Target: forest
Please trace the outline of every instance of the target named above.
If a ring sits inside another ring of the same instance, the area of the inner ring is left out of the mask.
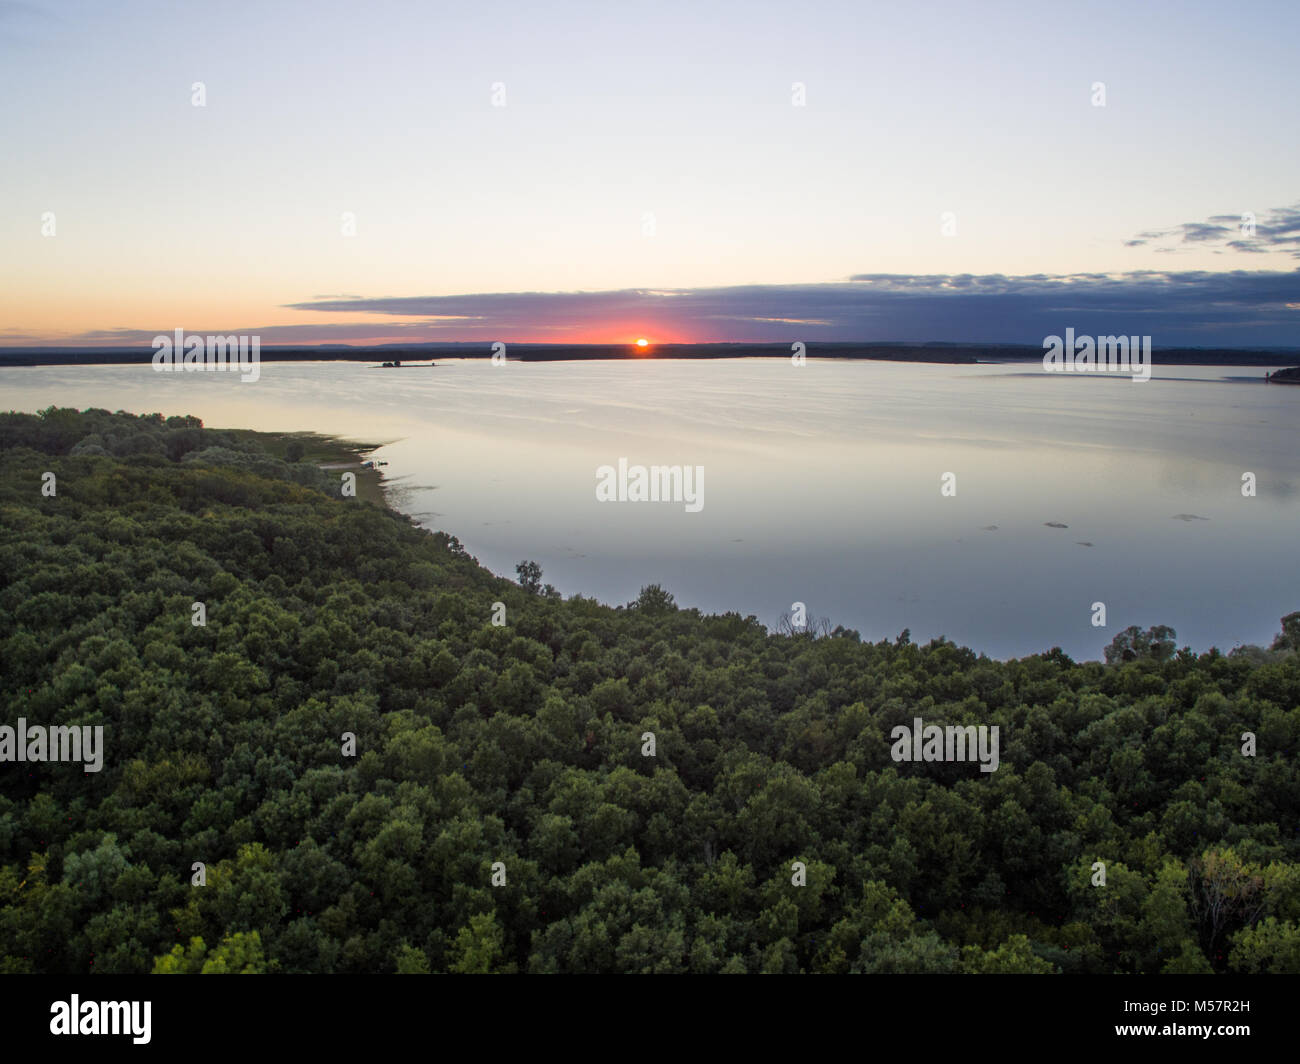
[[[1193,653],[1166,627],[1120,631],[1100,661],[1075,662],[1058,648],[1004,663],[940,638],[918,646],[907,632],[874,643],[843,627],[770,632],[755,618],[678,608],[670,591],[652,584],[623,607],[560,594],[525,560],[515,582],[483,569],[452,534],[428,532],[371,498],[346,496],[297,437],[206,429],[198,419],[50,408],[38,414],[0,414],[0,724],[103,726],[103,770],[57,761],[0,762],[0,973],[1260,973],[1300,971],[1300,612],[1288,614],[1271,646]],[[1001,747],[996,772],[963,762],[893,760],[890,730],[919,718],[941,725],[997,726]]]

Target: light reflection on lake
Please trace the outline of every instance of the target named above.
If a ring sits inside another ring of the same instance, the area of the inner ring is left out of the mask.
[[[1159,366],[1150,380],[1044,374],[1033,365],[954,366],[812,360],[800,368],[783,359],[537,363],[440,360],[437,367],[379,370],[357,363],[265,363],[255,384],[222,374],[159,374],[148,366],[0,369],[4,407],[31,411],[53,405],[197,414],[207,426],[320,431],[380,442],[397,503],[428,526],[453,533],[485,566],[513,577],[516,562],[533,558],[561,591],[626,603],[647,583],[660,582],[684,605],[755,615],[770,627],[794,601],[875,641],[909,628],[916,642],[941,634],[997,657],[1036,653],[1057,644],[1076,657],[1097,658],[1110,638],[1127,624],[1169,624],[1196,649],[1270,640],[1283,614],[1300,608],[1300,570],[1295,561],[1300,512],[1294,460],[1300,452],[1300,388],[1227,381],[1226,377],[1263,377],[1264,369]],[[704,466],[704,507],[689,514],[682,503],[599,503],[595,496],[597,466],[631,464]],[[1240,478],[1248,470],[1258,477],[1258,497],[1243,498]],[[1107,606],[1107,628],[1090,625],[1095,601]],[[956,474],[956,496],[941,497],[940,477]]]

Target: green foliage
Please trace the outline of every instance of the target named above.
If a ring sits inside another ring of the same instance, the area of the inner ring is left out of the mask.
[[[206,956],[206,945],[201,937],[196,936],[190,939],[189,948],[177,944],[166,954],[155,959],[151,974],[197,974],[201,972]]]
[[[518,584],[482,570],[457,541],[362,500],[340,498],[336,482],[277,438],[205,430],[196,419],[56,410],[0,417],[0,685],[9,721],[103,725],[107,754],[100,774],[63,764],[0,763],[0,972],[1090,972],[1296,971],[1300,918],[1300,653],[1300,614],[1289,614],[1272,649],[1240,654],[1173,652],[1172,630],[1125,631],[1102,663],[1077,663],[1058,651],[1002,663],[944,641],[769,634],[754,618],[683,610],[656,584],[621,609],[548,591],[534,562],[520,565]],[[959,763],[893,763],[889,731],[919,714],[929,722],[999,726],[1002,765],[989,775]],[[489,624],[495,601],[507,603],[508,628]],[[56,497],[39,492],[45,470],[58,476]],[[193,861],[206,863],[206,886],[191,886]],[[805,863],[807,886],[791,885],[792,862]],[[1257,756],[1241,755],[1244,731],[1256,734]],[[642,756],[643,732],[655,733],[656,757]],[[193,603],[205,603],[207,626],[191,624]],[[507,885],[492,886],[489,869],[506,865]],[[343,733],[356,735],[356,757],[341,753]],[[1096,861],[1107,865],[1106,886],[1092,885]]]
[[[1172,656],[1176,647],[1176,632],[1170,627],[1162,625],[1144,630],[1137,626],[1130,626],[1116,636],[1103,652],[1107,664],[1114,664],[1144,659],[1166,661]]]
[[[449,972],[464,974],[485,974],[493,972],[514,971],[514,965],[505,963],[505,936],[503,930],[491,913],[471,915],[467,925],[461,928],[451,945],[449,953]]]
[[[1235,938],[1230,958],[1230,967],[1236,971],[1251,972],[1300,973],[1300,927],[1294,922],[1282,922],[1273,917],[1268,917],[1255,926],[1244,929]]]
[[[631,604],[632,608],[651,613],[661,613],[675,609],[675,600],[673,595],[656,583],[642,588],[637,599]]]
[[[516,567],[519,585],[526,591],[532,594],[540,594],[542,571],[541,567],[537,562],[525,560],[519,563]]]
[[[209,954],[202,937],[192,937],[188,948],[177,945],[168,953],[155,959],[152,974],[262,974],[268,971],[258,932],[248,933],[238,932],[223,939],[216,950]]]
[[[415,948],[407,944],[403,944],[398,950],[396,956],[396,974],[430,974],[431,970],[428,958],[424,951]]]
[[[1012,935],[994,951],[982,951],[977,947],[966,947],[962,952],[961,970],[968,974],[1050,974],[1055,970],[1051,963],[1033,954],[1030,941],[1026,935]]]
[[[1286,650],[1295,651],[1300,650],[1300,610],[1289,614],[1282,618],[1281,623],[1282,632],[1275,638],[1271,650]]]

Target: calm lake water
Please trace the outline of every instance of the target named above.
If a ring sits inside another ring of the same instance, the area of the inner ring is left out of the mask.
[[[356,363],[265,363],[258,382],[241,383],[234,374],[157,374],[150,366],[0,368],[0,405],[27,412],[53,405],[198,415],[207,426],[321,431],[379,443],[396,504],[428,527],[453,533],[482,564],[513,578],[516,562],[533,558],[561,591],[626,603],[647,583],[660,582],[685,606],[753,614],[770,627],[795,603],[877,641],[909,628],[915,642],[941,635],[1000,658],[1060,647],[1077,658],[1096,658],[1115,633],[1130,624],[1170,624],[1196,650],[1270,641],[1283,614],[1300,608],[1300,504],[1295,457],[1300,453],[1300,389],[1231,379],[1263,376],[1265,369],[1156,366],[1152,380],[1044,373],[1034,365],[941,366],[895,363],[740,359],[736,360],[505,364],[447,359],[433,369],[378,370]],[[598,502],[596,469],[628,464],[704,466],[702,509],[689,513],[682,502]],[[1092,603],[1105,602],[1107,627],[1092,626]],[[1257,497],[1242,496],[1244,472],[1257,476]],[[940,494],[944,473],[955,473],[956,495]]]

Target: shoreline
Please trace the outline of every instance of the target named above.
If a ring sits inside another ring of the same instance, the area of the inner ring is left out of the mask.
[[[216,430],[242,438],[255,440],[275,458],[288,462],[287,452],[290,444],[296,441],[302,445],[303,453],[296,461],[311,463],[322,469],[355,472],[357,481],[357,497],[400,514],[387,498],[384,475],[377,467],[364,465],[374,451],[395,441],[368,442],[312,431],[280,432],[249,429],[223,429]]]
[[[374,466],[367,468],[364,464],[375,451],[398,441],[367,442],[313,431],[268,431],[248,429],[215,429],[256,440],[272,455],[286,461],[285,453],[291,442],[298,441],[304,445],[304,452],[299,462],[309,462],[324,470],[351,470],[357,475],[357,498],[374,504],[430,534],[454,535],[446,529],[435,529],[422,524],[390,499],[388,489],[391,485],[384,473]],[[967,646],[973,653],[1004,665],[1048,654],[1050,650],[1003,657]],[[566,601],[575,597],[590,600],[607,609],[622,609],[621,605],[581,592],[560,595]],[[1070,657],[1077,664],[1104,664],[1104,647],[1083,658]],[[475,563],[493,578],[515,583],[508,575],[496,572],[480,561]],[[1226,655],[1244,644],[1225,649],[1214,644],[1194,653],[1201,654],[1215,648]],[[776,626],[760,622],[769,635],[779,634]],[[686,605],[678,605],[679,610],[694,608]],[[948,639],[941,634],[938,639]]]
[[[509,362],[579,362],[697,360],[707,361],[746,358],[790,359],[795,345],[788,343],[660,343],[643,350],[627,344],[551,344],[511,342],[504,345]],[[949,365],[1008,364],[1042,362],[1043,345],[1008,343],[813,342],[801,345],[808,359]],[[285,346],[260,348],[259,362],[355,362],[378,367],[395,362],[424,362],[423,369],[442,359],[462,360],[493,359],[495,344],[474,342],[344,347]],[[0,368],[81,367],[152,364],[153,350],[139,347],[78,347],[52,345],[25,347],[0,347]],[[1283,368],[1300,367],[1300,348],[1202,348],[1172,346],[1153,349],[1153,360],[1161,365],[1252,366]]]

